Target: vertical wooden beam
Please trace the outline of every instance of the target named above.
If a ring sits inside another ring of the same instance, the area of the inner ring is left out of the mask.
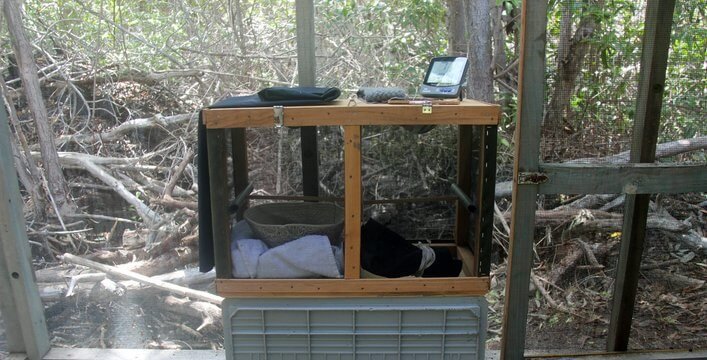
[[[362,199],[361,170],[361,126],[344,126],[344,152],[345,218],[344,244],[345,248],[345,257],[344,266],[346,279],[356,279],[360,278],[360,258]]]
[[[654,163],[660,119],[670,41],[670,37],[675,0],[649,0],[646,9],[641,67],[630,161],[634,163]],[[609,335],[607,346],[609,351],[623,351],[627,350],[638,283],[639,273],[644,243],[650,194],[627,194],[625,202],[621,248],[617,268]]]
[[[478,276],[488,276],[490,272],[490,255],[492,242],[494,219],[495,191],[496,167],[497,126],[482,126],[481,143],[481,153],[479,165],[479,177],[477,187],[478,209],[476,225],[476,238],[478,243],[476,255],[478,259]]]
[[[503,323],[501,345],[501,359],[521,359],[524,355],[530,275],[532,260],[535,220],[536,201],[538,189],[538,185],[518,184],[518,173],[537,171],[539,162],[540,129],[543,115],[546,30],[547,16],[547,1],[525,0],[522,5],[519,77],[518,116],[515,137],[515,157],[512,216]]]
[[[22,211],[23,205],[11,150],[9,124],[4,107],[0,106],[0,306],[5,322],[9,353],[24,353],[31,359],[41,359],[49,350],[49,338],[43,309],[31,264],[31,254]]]
[[[233,179],[234,193],[236,196],[245,190],[248,185],[248,166],[247,153],[246,130],[245,128],[235,128],[230,130],[231,136],[232,155],[233,165]],[[247,199],[242,206],[238,208],[236,215],[236,219],[239,220],[243,219],[243,214],[248,205]]]
[[[314,25],[314,7],[313,0],[296,0],[296,24],[297,44],[298,66],[298,82],[300,86],[315,86],[316,82],[315,34]],[[317,134],[316,127],[304,127],[300,128],[301,140],[302,167],[303,177],[303,192],[305,196],[317,196],[319,184],[318,173],[318,165],[319,159],[317,145]]]
[[[228,207],[231,195],[227,180],[227,170],[226,129],[207,129],[207,141],[210,182],[211,213],[212,219],[212,232],[214,248],[214,257],[217,278],[227,279],[232,277],[232,270],[230,251],[230,223]],[[208,239],[202,239],[202,241],[208,241]]]
[[[473,126],[463,125],[458,126],[457,167],[457,186],[467,195],[472,195],[472,160]],[[470,217],[469,210],[458,200],[456,206],[455,231],[455,241],[458,246],[468,246],[474,250],[474,244],[470,244]],[[477,274],[467,274],[474,277]],[[478,258],[476,253],[474,258]]]

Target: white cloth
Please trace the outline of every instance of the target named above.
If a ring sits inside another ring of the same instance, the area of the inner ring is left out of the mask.
[[[424,271],[434,263],[436,259],[436,255],[434,251],[429,244],[425,243],[418,242],[418,243],[414,245],[421,249],[422,253],[421,262],[418,270],[415,275],[419,277],[424,273]]]
[[[342,277],[343,271],[343,248],[332,246],[327,236],[319,235],[309,235],[270,249],[260,240],[256,239],[247,223],[242,221],[233,226],[231,250],[233,266],[232,270],[234,278],[317,278],[321,277],[336,278]]]
[[[321,235],[308,235],[273,248],[262,254],[258,261],[257,278],[316,278],[320,277],[337,278],[341,277],[341,273],[338,267],[331,244],[327,236]]]

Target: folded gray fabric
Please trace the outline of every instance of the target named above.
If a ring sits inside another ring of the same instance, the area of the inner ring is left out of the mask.
[[[406,98],[406,93],[403,89],[395,87],[361,87],[357,93],[357,97],[366,101],[374,103],[385,102],[392,98]]]
[[[242,221],[234,225],[232,235],[231,252],[233,264],[232,271],[234,278],[341,278],[343,273],[343,248],[336,246],[331,246],[328,236],[318,235],[308,235],[276,247],[270,248],[262,241],[253,237],[252,231],[246,222]]]

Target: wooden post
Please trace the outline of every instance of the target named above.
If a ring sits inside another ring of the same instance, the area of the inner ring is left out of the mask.
[[[360,269],[361,217],[362,209],[361,202],[362,196],[361,173],[361,126],[354,125],[352,126],[344,126],[344,157],[345,211],[345,236],[344,240],[345,252],[345,257],[344,266],[346,279],[356,279],[360,278]]]
[[[249,185],[248,174],[247,148],[246,135],[246,128],[235,128],[230,130],[231,134],[232,157],[233,163],[233,179],[234,193],[237,195],[242,193]],[[248,203],[246,199],[243,205],[238,207],[236,217],[237,220],[242,220],[244,211],[248,208]]]
[[[457,168],[457,184],[459,188],[464,194],[468,195],[472,194],[472,149],[473,127],[468,125],[458,125]],[[458,201],[456,207],[455,230],[455,241],[458,246],[470,246],[470,223],[469,212],[462,203]],[[474,254],[477,259],[479,254]],[[472,245],[470,249],[475,249]],[[477,274],[468,274],[471,276]]]
[[[478,276],[489,276],[490,270],[490,257],[493,233],[495,196],[496,163],[497,131],[497,126],[486,126],[482,127],[483,133],[481,136],[481,154],[479,164],[479,174],[477,187],[478,199],[476,226],[477,256],[478,262],[477,266],[478,270]]]
[[[314,7],[313,0],[296,0],[296,24],[297,44],[298,66],[298,81],[300,86],[315,86],[316,80],[315,43],[314,18]],[[318,161],[317,134],[316,127],[304,127],[300,128],[301,138],[302,169],[303,177],[303,194],[306,196],[317,196],[319,184],[318,173]]]
[[[635,163],[654,163],[655,155],[662,103],[670,41],[671,28],[675,4],[675,0],[649,0],[646,9],[641,67],[630,162]],[[624,218],[620,256],[618,261],[608,342],[607,347],[609,351],[627,351],[644,242],[650,194],[627,194],[625,202]]]
[[[0,306],[5,322],[9,353],[24,353],[31,359],[41,359],[49,350],[49,340],[44,311],[39,295],[31,265],[31,255],[22,211],[23,205],[10,145],[9,123],[4,107],[0,106]]]
[[[518,117],[515,138],[516,147],[515,156],[512,216],[501,346],[501,359],[522,359],[524,354],[529,291],[528,287],[532,262],[536,203],[538,185],[530,184],[518,184],[518,173],[538,171],[539,159],[540,130],[543,115],[546,30],[547,16],[547,1],[523,1],[522,7],[520,59],[519,72]]]

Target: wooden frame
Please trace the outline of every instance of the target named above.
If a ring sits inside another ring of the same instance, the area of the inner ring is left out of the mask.
[[[654,163],[661,112],[663,92],[665,81],[675,0],[649,0],[646,9],[641,68],[630,158],[631,163]],[[640,266],[643,250],[649,204],[649,194],[626,194],[620,254],[618,262],[607,348],[611,351],[623,351],[627,350],[638,283]],[[683,191],[683,184],[675,179],[666,182],[664,192]],[[707,190],[707,182],[702,182],[702,191]]]
[[[276,121],[273,108],[205,109],[202,114],[207,133],[212,202],[212,219],[217,275],[217,291],[224,296],[273,296],[278,295],[323,297],[332,296],[369,296],[446,294],[455,295],[483,295],[488,289],[488,277],[420,279],[360,279],[360,230],[362,215],[361,162],[361,125],[374,125],[464,124],[460,128],[470,129],[472,125],[478,125],[484,135],[481,145],[460,139],[460,147],[465,155],[476,145],[486,170],[479,169],[478,176],[483,178],[476,182],[476,189],[471,186],[472,167],[469,158],[461,154],[459,170],[469,176],[465,191],[476,194],[478,198],[493,197],[495,170],[487,164],[495,165],[495,131],[500,113],[500,106],[466,99],[459,105],[433,105],[432,114],[423,114],[421,105],[397,105],[336,102],[332,105],[284,107],[282,122],[284,126],[344,126],[345,219],[344,244],[346,250],[344,279],[295,279],[289,280],[231,279],[231,270],[228,204],[230,193],[226,186],[225,170],[227,162],[225,155],[224,130],[233,127],[241,130],[251,124],[255,127],[274,127]],[[474,230],[476,248],[470,249],[468,240],[456,244],[461,248],[457,252],[464,263],[465,270],[471,276],[478,276],[482,267],[488,275],[488,259],[480,266],[480,234],[488,233],[486,239],[490,239],[491,225],[487,218],[484,231]],[[234,174],[236,184],[247,184],[247,170],[238,164],[240,170]],[[244,149],[244,137],[240,134],[238,140],[232,144],[233,148]],[[493,214],[492,202],[487,201],[479,210]],[[313,200],[318,197],[305,195],[301,198]],[[478,220],[474,229],[479,229],[482,220]],[[450,197],[434,197],[446,200]]]
[[[41,359],[49,350],[49,339],[43,307],[36,284],[31,262],[31,255],[25,227],[25,222],[22,212],[23,205],[10,143],[9,123],[4,107],[0,106],[0,307],[4,318],[9,352],[25,354],[31,359]]]
[[[707,165],[683,166],[654,164],[674,5],[674,0],[649,0],[646,9],[646,19],[640,80],[630,164],[539,164],[539,147],[543,105],[544,61],[547,1],[524,1],[522,9],[521,51],[518,104],[519,114],[516,135],[516,161],[514,169],[513,203],[510,246],[502,341],[501,358],[522,358],[524,354],[526,319],[528,307],[528,287],[531,265],[537,193],[556,194],[626,193],[626,200],[620,257],[618,264],[608,342],[608,351],[623,351],[627,349],[645,234],[649,193],[707,192]]]
[[[515,135],[515,158],[511,231],[509,243],[509,252],[501,344],[501,359],[521,359],[524,354],[530,275],[531,270],[535,224],[536,199],[538,192],[538,184],[518,185],[518,172],[537,172],[539,163],[539,149],[541,122],[543,117],[546,27],[547,19],[547,1],[526,1],[522,5],[518,98],[518,117]]]
[[[290,127],[313,126],[376,125],[419,125],[423,124],[436,125],[497,125],[498,121],[500,108],[496,105],[468,99],[463,101],[458,105],[433,105],[433,114],[422,114],[421,105],[403,105],[371,104],[358,101],[351,104],[347,101],[339,100],[325,106],[293,106],[284,108],[283,125]],[[207,109],[203,111],[203,119],[207,129],[226,128],[275,127],[274,113],[272,107],[258,107],[260,108],[218,109]]]

